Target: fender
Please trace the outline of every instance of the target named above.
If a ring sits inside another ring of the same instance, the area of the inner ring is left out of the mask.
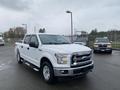
[[[41,56],[39,64],[40,63],[41,63],[42,58],[47,58],[51,63],[53,67],[55,67],[57,63],[57,60],[54,54],[52,53],[47,52],[43,52]]]

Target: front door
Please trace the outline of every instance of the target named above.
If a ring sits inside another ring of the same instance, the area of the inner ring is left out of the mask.
[[[40,55],[40,52],[38,48],[34,47],[29,47],[29,52],[30,62],[35,65],[38,66],[39,66],[39,63],[40,59],[39,61],[40,57],[39,59]],[[36,35],[32,35],[30,41],[30,43],[35,43],[36,46],[40,46],[39,45],[38,39]]]

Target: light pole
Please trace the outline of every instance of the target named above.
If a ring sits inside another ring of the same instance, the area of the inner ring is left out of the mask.
[[[72,12],[68,10],[68,11],[65,12],[68,13],[71,15],[71,42],[73,42],[73,17]]]
[[[23,24],[21,25],[25,26],[26,32],[27,34],[27,24]]]

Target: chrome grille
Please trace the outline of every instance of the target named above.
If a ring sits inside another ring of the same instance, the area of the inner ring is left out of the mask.
[[[105,44],[99,44],[101,45],[97,45],[102,48],[104,48],[108,46]]]
[[[72,55],[71,60],[71,67],[73,68],[74,67],[78,67],[87,65],[92,63],[91,58],[91,54],[86,54],[82,55],[74,54],[76,55]]]

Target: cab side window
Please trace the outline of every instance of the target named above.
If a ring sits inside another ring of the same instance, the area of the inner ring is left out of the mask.
[[[38,40],[36,35],[32,35],[30,42],[35,43],[36,46],[40,45],[39,44]]]
[[[25,39],[24,40],[24,44],[29,44],[31,36],[30,35],[26,35]]]

